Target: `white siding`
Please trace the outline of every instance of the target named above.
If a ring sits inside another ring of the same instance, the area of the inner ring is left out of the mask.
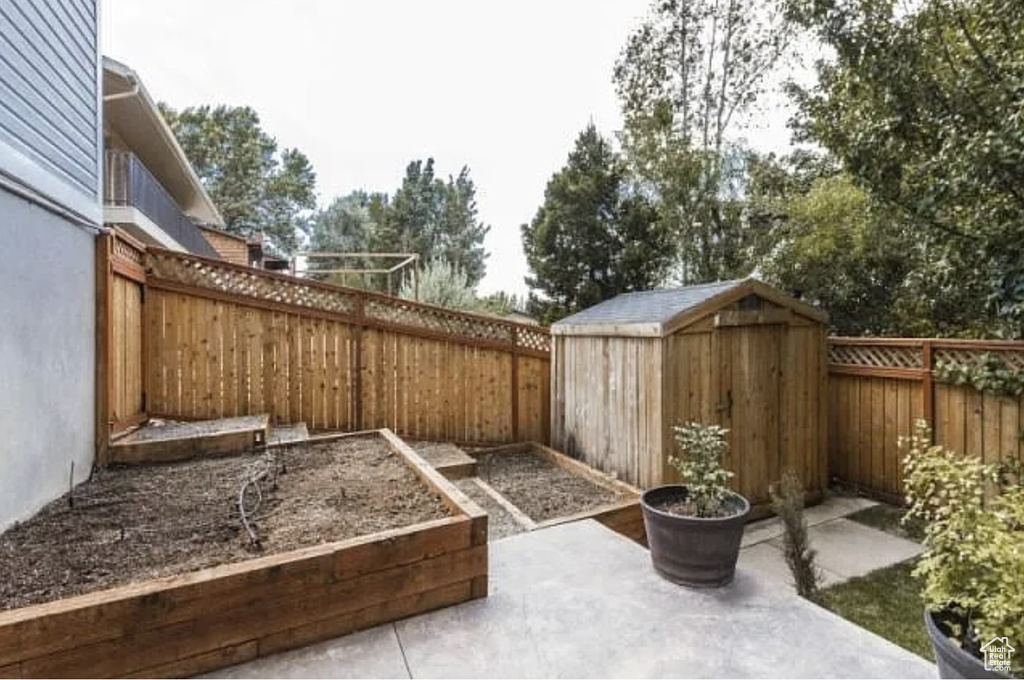
[[[3,0],[0,4],[0,141],[37,164],[44,170],[85,195],[98,200],[100,145],[98,99],[97,0]],[[0,154],[0,169],[4,169],[5,160]]]

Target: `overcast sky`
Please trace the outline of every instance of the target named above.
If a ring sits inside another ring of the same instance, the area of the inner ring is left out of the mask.
[[[316,172],[319,204],[356,189],[395,191],[410,159],[434,157],[439,175],[454,174],[467,164],[476,183],[481,218],[493,227],[484,245],[491,254],[481,291],[525,292],[526,267],[518,227],[533,218],[550,175],[562,166],[578,132],[592,119],[605,135],[618,130],[621,120],[611,80],[612,66],[631,29],[646,12],[650,0],[521,0],[501,2],[458,0],[381,1],[287,0],[103,0],[102,39],[105,53],[138,71],[152,96],[177,108],[201,104],[249,105],[258,110],[263,126],[282,146],[296,147],[308,155]],[[778,116],[750,136],[757,147],[781,148],[788,138],[783,117]]]

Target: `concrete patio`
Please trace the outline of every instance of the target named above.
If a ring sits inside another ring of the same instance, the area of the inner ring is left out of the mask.
[[[827,587],[914,558],[923,552],[922,545],[845,518],[850,514],[878,504],[865,498],[830,494],[821,504],[806,509],[804,514],[811,546],[816,552],[816,563],[820,571],[823,586]],[[739,561],[740,568],[754,571],[778,585],[795,591],[783,552],[783,525],[777,517],[749,524],[745,529]]]
[[[229,668],[210,677],[744,677],[937,677],[934,665],[792,594],[790,588],[762,570],[741,564],[734,584],[720,590],[696,591],[669,584],[652,571],[647,550],[590,520],[525,533],[491,545],[491,596],[485,599]]]

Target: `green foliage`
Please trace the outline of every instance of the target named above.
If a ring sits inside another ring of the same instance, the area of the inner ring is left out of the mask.
[[[724,500],[732,495],[725,484],[734,474],[722,467],[720,461],[728,446],[726,439],[727,430],[716,425],[706,425],[693,422],[685,425],[674,427],[676,442],[684,454],[682,458],[674,456],[669,456],[669,463],[678,471],[687,489],[687,502],[694,507],[695,516],[704,518],[722,516]]]
[[[456,265],[442,259],[437,259],[428,263],[420,272],[419,291],[419,301],[451,309],[465,311],[480,311],[481,305],[475,296],[474,289],[467,274]],[[415,287],[408,277],[403,284],[399,296],[408,299],[415,299]]]
[[[499,291],[478,299],[481,310],[487,313],[504,316],[514,312],[525,313],[526,305],[526,301],[515,295],[509,294],[503,291]]]
[[[1024,393],[1024,370],[1018,369],[1008,364],[996,354],[986,352],[974,361],[940,360],[936,362],[934,373],[937,380],[960,386],[968,385],[979,391],[991,393],[1000,396],[1017,397]]]
[[[370,251],[369,242],[376,229],[371,213],[371,203],[379,198],[362,191],[355,191],[345,196],[336,198],[326,207],[316,212],[307,222],[306,229],[309,236],[308,250],[325,253],[330,252],[366,252]],[[380,259],[342,258],[310,258],[307,263],[310,278],[318,280],[328,280],[341,285],[354,286],[383,292],[387,285],[387,275],[369,275],[317,274],[316,270],[346,268],[359,269],[383,268],[394,263]]]
[[[439,260],[449,263],[467,279],[472,289],[484,276],[487,256],[482,243],[490,228],[479,221],[475,195],[476,190],[468,169],[464,167],[457,176],[443,180],[435,176],[433,159],[409,163],[401,185],[393,195],[356,191],[335,200],[308,220],[309,250],[323,252],[387,252],[419,254],[423,262]],[[342,259],[318,258],[312,262],[311,268],[379,268],[391,264],[380,259],[350,258]],[[365,280],[365,286],[385,291],[387,276],[377,275]]]
[[[811,548],[807,532],[807,526],[804,517],[804,489],[800,479],[792,469],[787,469],[780,481],[772,485],[771,492],[772,511],[782,520],[785,532],[783,538],[785,559],[793,578],[797,594],[813,601],[818,601],[821,576],[815,564],[816,551]]]
[[[996,636],[1007,636],[1014,641],[1024,640],[1024,563],[1024,487],[997,466],[983,463],[978,458],[961,456],[938,445],[931,445],[931,433],[925,421],[918,421],[914,435],[900,442],[909,449],[904,461],[906,494],[911,506],[908,516],[926,522],[924,542],[926,551],[914,573],[924,581],[923,598],[928,610],[948,612],[956,618],[955,636],[964,649],[980,657],[979,646]],[[986,490],[997,490],[986,500]]]
[[[626,153],[638,177],[654,189],[662,219],[676,238],[681,278],[686,284],[738,277],[749,273],[753,265],[748,255],[755,238],[743,218],[741,197],[746,155],[734,144],[734,130],[755,105],[764,88],[765,76],[786,49],[792,34],[776,0],[758,3],[756,11],[740,0],[660,0],[653,4],[649,15],[631,35],[615,67],[613,79],[623,108],[625,128],[621,136]]]
[[[228,231],[246,236],[262,232],[272,241],[272,245],[287,254],[295,250],[304,212],[315,208],[315,174],[306,156],[296,149],[279,149],[276,140],[262,129],[257,113],[250,107],[211,106],[188,107],[179,112],[161,103],[160,109],[223,218]]]
[[[373,250],[379,252],[406,252],[417,253],[426,261],[441,258],[463,271],[474,288],[484,276],[486,255],[483,246],[483,241],[490,228],[479,221],[475,194],[476,190],[467,168],[463,167],[458,176],[443,180],[435,176],[433,159],[429,158],[425,161],[413,161],[407,167],[402,184],[391,198],[381,197],[370,212],[375,227],[369,242]]]
[[[530,224],[522,226],[523,245],[532,275],[527,280],[530,287],[542,294],[532,298],[531,312],[549,322],[623,292],[649,289],[660,281],[671,261],[671,250],[667,233],[648,200],[631,188],[626,164],[591,124],[578,137],[566,165],[548,181],[543,204]]]
[[[762,273],[766,280],[821,306],[828,311],[833,329],[843,335],[883,335],[923,329],[918,325],[905,300],[912,299],[915,292],[907,285],[907,279],[920,260],[919,249],[910,231],[891,222],[877,210],[873,200],[846,173],[814,179],[804,193],[792,193],[781,200],[781,210],[785,217],[774,229],[775,245],[762,264]]]
[[[919,315],[928,319],[939,333],[980,334],[1019,338],[1024,332],[1024,153],[1024,88],[1024,4],[1016,0],[922,0],[909,6],[889,0],[790,0],[791,16],[818,36],[836,57],[818,64],[818,86],[808,90],[792,89],[802,115],[799,128],[802,136],[826,147],[885,208],[890,223],[909,225],[926,256],[911,281],[917,289]]]
[[[922,606],[918,585],[912,577],[915,561],[907,561],[874,571],[864,576],[854,578],[821,590],[820,604],[842,617],[934,663],[934,652],[926,629],[922,622]]]

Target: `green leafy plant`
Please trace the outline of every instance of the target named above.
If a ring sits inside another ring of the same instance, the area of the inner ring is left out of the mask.
[[[960,386],[970,386],[977,390],[1003,396],[1017,397],[1024,393],[1024,370],[1014,368],[994,353],[986,352],[976,361],[941,360],[935,363],[934,375],[938,380]]]
[[[820,573],[815,564],[816,552],[810,546],[804,514],[804,488],[797,474],[791,469],[787,469],[780,481],[771,486],[772,511],[782,520],[785,532],[783,538],[785,559],[792,575],[798,595],[813,601],[819,601]]]
[[[939,614],[949,633],[966,651],[980,657],[980,646],[993,638],[1006,636],[1018,646],[1024,641],[1024,528],[1024,491],[1018,475],[1004,466],[983,463],[978,458],[961,456],[940,445],[931,445],[931,432],[925,421],[917,421],[914,436],[902,439],[901,444],[909,449],[904,461],[906,493],[911,506],[907,516],[926,522],[924,542],[927,550],[913,573],[924,581],[923,600],[928,609]]]
[[[725,437],[729,430],[718,426],[692,422],[674,428],[676,441],[683,453],[683,457],[670,456],[669,462],[678,472],[687,488],[687,503],[692,506],[694,515],[702,518],[715,517],[723,515],[723,501],[732,495],[725,483],[734,475],[719,464],[721,457],[729,447]]]

